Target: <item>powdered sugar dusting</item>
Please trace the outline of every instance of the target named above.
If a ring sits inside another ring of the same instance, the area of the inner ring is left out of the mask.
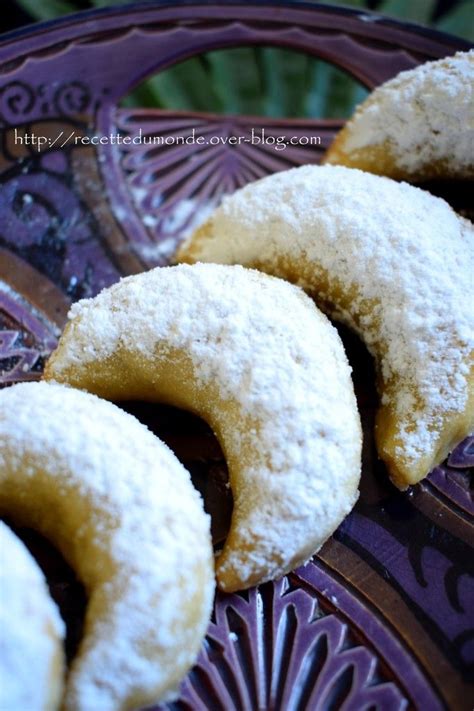
[[[140,698],[143,703],[156,701],[157,689],[167,690],[169,677],[176,684],[175,674],[186,670],[193,663],[206,628],[213,595],[212,551],[208,517],[203,511],[201,498],[191,484],[189,475],[167,447],[134,418],[113,405],[87,393],[51,383],[27,383],[0,392],[0,479],[23,477],[25,488],[32,488],[45,506],[63,521],[63,533],[73,543],[70,561],[85,584],[91,602],[104,596],[105,607],[99,620],[87,612],[88,634],[73,665],[66,694],[67,708],[77,711],[110,711],[129,706],[131,698]],[[182,606],[191,604],[195,598],[197,624],[182,621]],[[88,512],[83,525],[67,531],[67,521],[75,521],[76,507]],[[42,470],[47,473],[45,484],[38,494],[36,480]],[[1,509],[8,511],[12,504],[0,496]],[[202,573],[199,588],[195,578],[199,569]],[[58,538],[57,533],[46,530],[46,534]]]
[[[65,631],[64,624],[54,603],[50,597],[44,576],[37,564],[24,545],[4,523],[0,522],[0,626],[1,630],[0,647],[0,708],[10,711],[44,711],[50,700],[53,673],[60,677],[62,670],[59,662],[62,656],[62,645]]]
[[[152,360],[159,380],[160,360],[176,350],[185,352],[192,360],[195,383],[188,388],[218,387],[220,403],[230,402],[229,407],[214,403],[224,450],[228,456],[234,493],[234,545],[226,546],[218,564],[218,573],[233,570],[241,588],[256,576],[260,580],[276,577],[308,557],[321,545],[351,508],[356,498],[360,467],[360,428],[348,364],[337,332],[301,290],[285,282],[244,268],[201,264],[157,269],[122,280],[93,299],[73,305],[70,314],[71,322],[49,364],[47,376],[77,382],[88,363],[93,365],[95,377],[101,372],[101,363],[119,350]]]
[[[455,172],[474,174],[474,49],[466,53],[458,53],[454,56],[421,65],[414,69],[401,73],[375,90],[357,110],[353,118],[348,122],[344,150],[347,154],[354,150],[381,144],[388,140],[396,166],[414,174],[423,167],[441,161]]]
[[[473,331],[472,287],[474,232],[471,223],[458,217],[444,201],[412,186],[347,168],[331,166],[305,166],[268,177],[246,187],[224,200],[191,248],[193,258],[209,261],[257,265],[265,271],[285,275],[287,261],[302,266],[300,284],[324,300],[328,296],[319,279],[321,269],[353,299],[349,310],[335,308],[332,314],[360,332],[373,355],[378,356],[386,393],[399,418],[400,452],[413,461],[435,447],[443,415],[464,410],[468,396],[467,374],[472,361]],[[390,382],[396,382],[395,393],[389,389]]]

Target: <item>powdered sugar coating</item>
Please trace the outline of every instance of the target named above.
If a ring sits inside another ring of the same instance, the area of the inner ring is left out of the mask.
[[[426,167],[442,163],[445,171],[457,175],[474,178],[474,50],[421,65],[412,70],[402,72],[375,90],[365,102],[360,105],[344,130],[345,138],[341,147],[346,154],[362,149],[387,143],[395,165],[410,174],[422,173]]]
[[[270,176],[247,186],[224,200],[212,217],[180,252],[185,259],[258,266],[264,271],[299,280],[300,285],[316,295],[317,299],[334,301],[333,290],[349,299],[349,305],[340,308],[337,301],[329,306],[331,314],[357,330],[378,362],[384,384],[383,403],[394,407],[398,421],[398,454],[412,463],[436,449],[445,416],[465,410],[469,391],[468,376],[472,364],[473,330],[472,288],[474,233],[471,223],[458,217],[447,203],[417,188],[356,170],[333,166],[305,166]]]
[[[157,695],[171,691],[193,663],[208,622],[213,597],[214,583],[209,518],[203,511],[201,498],[190,482],[190,476],[167,447],[134,418],[112,404],[87,393],[51,383],[27,383],[0,392],[0,509],[25,518],[54,540],[84,582],[89,596],[84,640],[73,663],[66,691],[66,708],[76,711],[116,711],[157,701]]]
[[[64,625],[57,608],[50,596],[44,576],[38,565],[22,542],[4,523],[0,523],[0,709],[11,711],[45,711],[53,701],[55,685],[60,693],[62,685]]]
[[[70,314],[71,321],[47,367],[46,377],[96,389],[115,398],[120,390],[109,381],[105,364],[111,357],[121,372],[122,397],[128,397],[127,373],[133,372],[130,380],[140,381],[140,362],[148,377],[143,391],[152,399],[180,397],[179,403],[205,416],[219,435],[229,466],[234,505],[231,532],[216,566],[220,587],[237,589],[280,576],[313,554],[351,509],[356,499],[360,468],[361,433],[348,363],[336,330],[301,290],[281,280],[244,268],[201,265],[161,268],[122,280],[95,298],[73,305]],[[191,360],[192,372],[173,389],[160,379],[182,353]]]

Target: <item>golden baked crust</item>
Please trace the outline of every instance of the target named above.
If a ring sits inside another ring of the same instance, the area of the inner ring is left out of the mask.
[[[74,305],[69,323],[47,365],[44,377],[59,380],[115,400],[136,399],[164,402],[193,411],[209,422],[220,441],[228,464],[234,504],[230,533],[216,564],[218,585],[229,592],[279,577],[311,557],[355,504],[360,473],[361,431],[347,359],[336,330],[299,288],[255,271],[214,265],[168,267],[127,278],[91,300]]]
[[[174,691],[183,676],[194,663],[209,620],[214,590],[213,558],[208,516],[204,513],[201,500],[187,473],[169,449],[137,420],[110,403],[84,392],[53,383],[26,383],[0,391],[0,512],[27,526],[37,529],[54,542],[85,585],[88,596],[84,636],[67,679],[64,707],[66,711],[122,711],[155,703]]]
[[[381,406],[377,415],[376,438],[380,457],[386,462],[392,480],[401,490],[421,480],[474,425],[473,324],[472,302],[473,244],[474,231],[471,223],[458,217],[445,202],[417,188],[344,167],[328,166],[306,166],[258,180],[227,198],[203,226],[181,248],[177,260],[244,264],[284,278],[303,287],[328,314],[352,327],[359,334],[377,362]]]
[[[474,179],[474,127],[473,123],[474,85],[474,49],[454,56],[421,65],[412,70],[403,72],[379,87],[357,108],[354,115],[337,135],[324,157],[322,163],[342,165],[397,179],[418,182],[434,179]]]

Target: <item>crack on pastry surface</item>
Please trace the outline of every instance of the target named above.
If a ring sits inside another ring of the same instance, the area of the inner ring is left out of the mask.
[[[471,223],[457,216],[446,203],[417,188],[356,170],[334,166],[306,166],[266,177],[228,196],[204,225],[182,246],[177,259],[190,262],[240,263],[286,279],[303,287],[327,313],[354,329],[376,359],[381,405],[377,414],[376,437],[379,455],[386,463],[394,483],[402,489],[421,480],[472,429],[474,422],[474,392],[472,288],[474,233]]]
[[[76,303],[58,347],[47,364],[45,377],[62,381],[117,401],[131,399],[164,402],[196,413],[210,424],[220,443],[227,462],[234,501],[231,527],[222,553],[217,560],[217,577],[220,587],[228,591],[244,588],[284,574],[312,556],[355,504],[360,473],[361,431],[349,368],[338,333],[301,290],[281,280],[239,267],[206,265],[159,268],[121,281],[92,300]]]

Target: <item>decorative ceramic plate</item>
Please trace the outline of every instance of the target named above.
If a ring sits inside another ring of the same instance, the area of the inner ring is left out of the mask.
[[[316,163],[342,122],[267,119],[117,108],[120,101],[142,78],[185,58],[212,49],[243,45],[277,45],[310,53],[344,69],[370,89],[403,69],[468,48],[466,43],[452,37],[353,11],[306,4],[194,2],[179,4],[146,3],[71,16],[4,36],[0,46],[0,361],[3,384],[38,378],[63,326],[70,301],[93,295],[122,276],[169,262],[178,242],[221,196],[258,177],[304,163]],[[356,338],[340,329],[355,370],[355,382],[365,433],[362,492],[355,509],[314,560],[281,580],[238,595],[217,594],[212,621],[198,661],[181,686],[181,699],[165,707],[177,711],[257,711],[402,710],[472,709],[474,650],[474,586],[472,466],[474,462],[474,439],[467,439],[421,484],[402,494],[392,487],[375,453],[371,427],[376,403],[371,361]],[[212,513],[216,544],[224,539],[232,505],[226,485],[225,463],[216,440],[202,421],[172,409],[129,403],[130,408],[168,442],[191,471]],[[78,582],[48,544],[24,531],[24,535],[45,567],[53,593],[70,623],[68,645],[71,654],[79,636],[85,597]],[[194,130],[196,135],[248,136],[252,129],[265,128],[267,135],[322,136],[320,146],[298,145],[277,153],[271,145],[149,145],[132,140],[142,134],[159,137]],[[467,186],[432,184],[429,188],[451,200],[458,209],[467,208]],[[87,138],[115,134],[130,138],[119,145],[93,145]],[[20,139],[32,134],[48,139],[42,146]]]

